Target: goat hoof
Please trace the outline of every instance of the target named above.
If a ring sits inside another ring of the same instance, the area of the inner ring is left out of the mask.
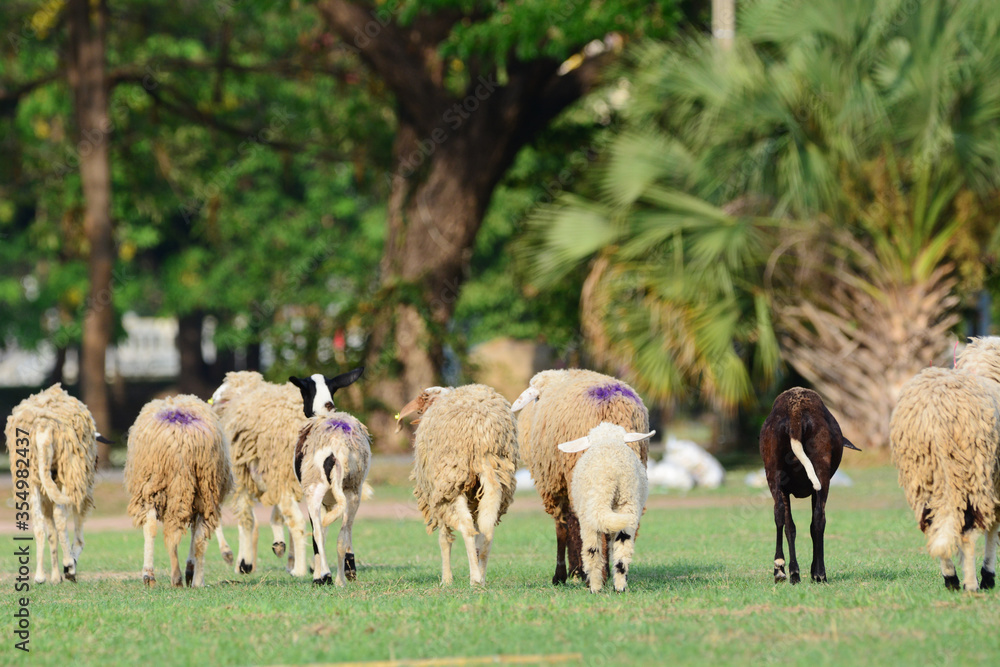
[[[241,558],[239,565],[239,572],[242,574],[247,574],[252,573],[253,569],[253,565],[247,563]]]
[[[345,554],[345,577],[347,580],[354,581],[357,577],[356,571],[355,558],[353,553],[349,552]]]
[[[227,550],[222,552],[222,556],[225,562],[228,566],[232,566],[234,563],[234,555],[231,550]]]
[[[190,587],[194,578],[194,571],[195,567],[194,563],[189,561],[186,565],[185,574],[185,579],[186,585]]]
[[[787,576],[785,572],[779,570],[774,572],[774,583],[776,584],[783,583],[787,581]]]
[[[146,587],[153,587],[155,584],[155,577],[151,574],[143,574],[143,581]]]
[[[995,586],[995,573],[987,571],[984,567],[981,570],[981,577],[980,588],[986,590],[993,589]]]
[[[945,585],[947,590],[956,591],[961,590],[961,585],[959,579],[956,575],[951,575],[949,576],[944,576]]]
[[[800,583],[801,579],[799,572],[792,572],[789,577],[789,582],[794,585]]]
[[[283,542],[274,542],[272,545],[272,550],[275,555],[280,558],[284,555],[286,548],[286,544]]]

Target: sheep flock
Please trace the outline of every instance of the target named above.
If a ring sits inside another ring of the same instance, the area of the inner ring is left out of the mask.
[[[316,374],[277,385],[252,372],[230,373],[210,400],[182,394],[148,402],[128,432],[124,480],[130,516],[145,538],[140,579],[150,588],[156,583],[153,539],[162,524],[173,586],[204,587],[207,544],[214,531],[223,556],[240,576],[258,571],[255,504],[271,505],[272,552],[283,558],[288,527],[288,574],[342,587],[364,575],[355,559],[353,529],[362,501],[372,494],[367,481],[374,443],[364,422],[334,406],[332,394],[361,378],[362,368],[332,377]],[[413,431],[413,493],[429,534],[438,531],[442,585],[452,584],[451,549],[457,532],[465,545],[470,586],[483,587],[500,522],[513,503],[518,465],[525,464],[556,529],[555,585],[579,578],[596,594],[610,577],[615,591],[624,593],[648,496],[649,412],[636,391],[619,379],[586,369],[538,372],[512,403],[490,386],[428,387],[399,410],[398,426],[409,417]],[[1000,525],[1000,338],[973,338],[950,368],[925,368],[902,387],[891,418],[889,447],[901,489],[949,590],[994,588]],[[35,582],[75,581],[84,544],[83,523],[92,508],[98,433],[87,407],[57,384],[23,400],[8,417],[5,431],[18,512],[30,513],[37,545],[49,545],[49,571],[38,557]],[[830,481],[847,449],[855,449],[818,393],[798,386],[779,395],[760,431],[760,452],[774,505],[775,536],[774,583],[800,582],[790,497],[811,497],[812,581],[825,584],[824,540]],[[231,500],[239,530],[239,551],[235,560],[221,529],[222,507]],[[184,569],[177,549],[185,532],[192,536]],[[983,535],[987,544],[981,569],[976,573],[976,542]],[[335,549],[326,548],[327,527],[340,520]],[[361,539],[361,559],[378,550]],[[76,537],[70,543],[67,522],[72,515]]]

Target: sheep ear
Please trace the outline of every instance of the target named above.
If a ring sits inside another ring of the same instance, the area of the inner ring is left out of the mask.
[[[566,453],[573,453],[582,451],[588,448],[591,444],[588,436],[583,437],[558,445],[558,449]]]
[[[360,367],[326,380],[326,383],[332,394],[338,389],[346,387],[353,383],[360,378],[364,371],[364,367]]]
[[[538,399],[539,395],[539,390],[534,387],[527,387],[520,395],[511,406],[512,412],[518,412],[532,402]]]
[[[640,441],[652,437],[657,432],[654,430],[646,434],[638,433],[626,433],[624,437],[624,442],[628,443]]]
[[[403,418],[421,410],[427,403],[428,396],[426,391],[421,393],[418,397],[406,404],[395,416],[397,424],[395,432],[397,433],[402,430],[402,420]]]

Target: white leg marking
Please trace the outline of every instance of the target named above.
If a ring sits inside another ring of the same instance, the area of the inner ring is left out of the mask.
[[[821,486],[812,463],[805,454],[802,443],[798,440],[793,438],[790,441],[793,453],[803,466],[815,490],[820,490]]]
[[[144,555],[142,573],[144,581],[148,584],[155,582],[154,573],[154,543],[157,530],[157,524],[156,513],[154,509],[149,509],[143,526],[144,542]]]
[[[970,530],[962,535],[961,545],[963,578],[963,588],[967,591],[977,591],[979,587],[977,578],[975,549],[979,531],[975,530]]]

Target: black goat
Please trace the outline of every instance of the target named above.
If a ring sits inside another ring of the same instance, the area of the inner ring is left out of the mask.
[[[831,478],[840,464],[844,447],[858,450],[842,433],[839,425],[816,392],[805,388],[796,387],[779,394],[761,430],[759,442],[769,488],[774,501],[774,515],[777,532],[774,565],[774,581],[778,583],[788,578],[792,584],[799,583],[800,577],[794,543],[796,533],[791,513],[790,496],[812,498],[811,536],[813,543],[812,580],[826,583],[823,543],[826,520],[825,509]],[[789,555],[789,572],[786,577],[782,538],[783,527],[788,541]]]

